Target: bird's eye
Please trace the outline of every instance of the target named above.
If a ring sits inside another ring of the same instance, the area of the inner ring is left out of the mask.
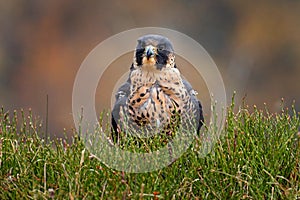
[[[161,51],[165,49],[165,46],[163,45],[159,45],[157,49],[159,50],[157,51]]]

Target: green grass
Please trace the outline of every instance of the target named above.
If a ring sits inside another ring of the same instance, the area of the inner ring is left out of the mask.
[[[295,199],[300,198],[300,188],[299,184],[300,178],[300,136],[298,132],[300,123],[299,115],[293,110],[291,115],[286,108],[280,113],[273,114],[265,110],[260,110],[254,107],[251,113],[246,106],[233,113],[233,104],[228,110],[224,135],[215,145],[210,153],[204,157],[198,152],[199,146],[196,141],[186,153],[170,166],[154,172],[136,174],[124,173],[108,168],[88,153],[81,141],[75,136],[72,143],[68,144],[65,139],[59,139],[46,142],[40,137],[43,133],[43,127],[29,114],[19,116],[15,113],[10,115],[2,109],[0,115],[0,199],[129,199]]]

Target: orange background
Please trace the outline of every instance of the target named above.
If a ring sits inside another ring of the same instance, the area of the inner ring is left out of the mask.
[[[300,2],[291,0],[281,1],[268,1],[252,3],[254,1],[214,1],[178,0],[124,1],[120,0],[104,1],[55,0],[51,1],[43,1],[33,0],[29,1],[12,0],[0,2],[0,103],[5,110],[24,109],[32,108],[34,115],[45,121],[46,109],[46,95],[49,95],[49,130],[52,135],[61,136],[64,127],[70,133],[73,126],[72,111],[72,88],[76,73],[87,54],[98,44],[109,37],[122,31],[134,28],[151,26],[168,28],[176,30],[186,34],[194,39],[202,45],[212,57],[222,73],[229,100],[234,90],[237,91],[237,102],[240,103],[242,98],[246,95],[246,102],[250,105],[255,104],[262,108],[265,101],[271,111],[279,111],[281,98],[285,98],[286,105],[290,106],[295,99],[296,110],[300,110],[300,8]],[[129,69],[132,55],[128,54],[115,61],[116,67],[112,67],[105,80],[109,90],[115,84],[110,76],[122,69]],[[198,91],[198,96],[203,102],[206,115],[209,116],[209,95],[205,86],[200,79],[191,81]],[[96,92],[97,111],[110,106],[110,98],[102,94],[106,92]],[[182,72],[188,77],[189,71],[179,66]],[[185,65],[184,61],[178,61]]]

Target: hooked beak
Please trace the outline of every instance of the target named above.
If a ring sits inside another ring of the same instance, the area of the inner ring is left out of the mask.
[[[147,59],[149,60],[149,58],[155,55],[154,48],[152,45],[148,45],[150,46],[147,46],[145,50]]]

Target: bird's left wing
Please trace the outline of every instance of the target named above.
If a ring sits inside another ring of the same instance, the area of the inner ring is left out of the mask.
[[[185,86],[191,98],[191,100],[195,107],[196,111],[196,117],[197,133],[199,133],[200,129],[204,122],[203,112],[201,102],[197,99],[196,94],[197,96],[197,92],[193,89],[191,85],[187,80],[183,79],[182,78],[183,83]]]

